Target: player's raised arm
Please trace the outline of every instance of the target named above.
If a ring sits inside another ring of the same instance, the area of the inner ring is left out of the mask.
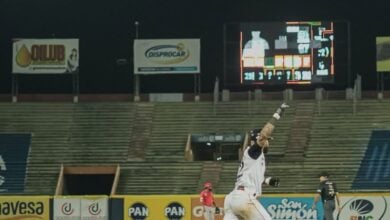
[[[285,109],[289,107],[290,106],[285,103],[282,103],[277,109],[270,120],[265,124],[260,133],[260,138],[257,139],[257,144],[262,147],[267,146],[268,144],[268,140],[272,139],[271,135],[275,127],[275,122],[280,119]]]

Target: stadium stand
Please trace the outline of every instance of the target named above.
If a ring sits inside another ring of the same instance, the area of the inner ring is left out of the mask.
[[[351,185],[360,166],[370,138],[371,132],[375,130],[389,129],[390,118],[386,111],[390,106],[388,102],[373,100],[365,100],[357,103],[355,107],[353,101],[327,101],[321,104],[321,115],[316,114],[311,132],[309,147],[306,151],[305,156],[304,167],[305,177],[302,181],[309,183],[311,177],[315,177],[319,170],[327,170],[332,174],[332,178],[337,180],[340,189],[344,191],[354,191]]]
[[[212,180],[217,194],[228,193],[233,187],[239,161],[185,161],[184,152],[188,134],[203,132],[246,132],[253,128],[262,126],[270,117],[280,101],[266,101],[258,102],[250,101],[213,102],[150,103],[80,103],[76,104],[62,103],[0,103],[0,132],[32,132],[33,136],[28,166],[25,190],[25,194],[53,194],[61,165],[95,165],[120,164],[121,172],[117,194],[196,194],[203,180]],[[372,130],[390,128],[390,117],[386,112],[390,107],[390,102],[373,100],[357,102],[355,107],[353,101],[339,100],[327,100],[320,103],[313,100],[290,101],[291,108],[278,123],[268,160],[267,175],[280,177],[282,182],[279,188],[264,188],[265,193],[313,192],[318,184],[318,171],[327,170],[338,183],[341,191],[352,191],[352,183],[360,166],[369,141]]]
[[[29,159],[25,190],[26,194],[46,194],[50,195],[54,193],[55,185],[58,177],[61,164],[70,165],[105,164],[118,163],[118,161],[126,160],[129,146],[129,135],[131,131],[133,118],[132,104],[114,103],[77,104],[59,103],[19,103],[15,104],[7,103],[0,103],[0,119],[1,132],[29,132],[33,134]]]

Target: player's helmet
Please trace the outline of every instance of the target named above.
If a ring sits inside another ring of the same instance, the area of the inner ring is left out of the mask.
[[[262,129],[254,129],[250,131],[250,140],[255,141],[256,141],[256,138],[259,132],[260,134],[261,130]]]
[[[204,188],[207,188],[212,189],[212,184],[209,182],[205,182],[203,185]]]
[[[329,177],[329,173],[325,171],[321,172],[318,174],[318,177]]]

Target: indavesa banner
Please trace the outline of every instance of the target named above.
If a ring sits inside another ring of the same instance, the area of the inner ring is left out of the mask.
[[[3,220],[50,220],[50,196],[0,196],[0,219]]]

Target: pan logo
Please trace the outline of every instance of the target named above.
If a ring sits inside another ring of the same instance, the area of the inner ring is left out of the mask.
[[[190,53],[183,43],[179,43],[176,45],[160,45],[149,48],[145,53],[145,57],[152,62],[159,64],[173,64],[180,63],[184,61],[189,57]]]
[[[72,207],[72,204],[67,202],[65,202],[61,207],[61,212],[65,215],[69,215],[73,214],[74,210]]]
[[[170,220],[181,220],[183,216],[184,218],[185,213],[185,209],[184,208],[181,204],[176,202],[171,202],[165,209],[165,216]]]
[[[131,217],[132,220],[145,220],[149,215],[149,209],[147,208],[145,204],[141,203],[134,203],[128,210],[128,216]]]

